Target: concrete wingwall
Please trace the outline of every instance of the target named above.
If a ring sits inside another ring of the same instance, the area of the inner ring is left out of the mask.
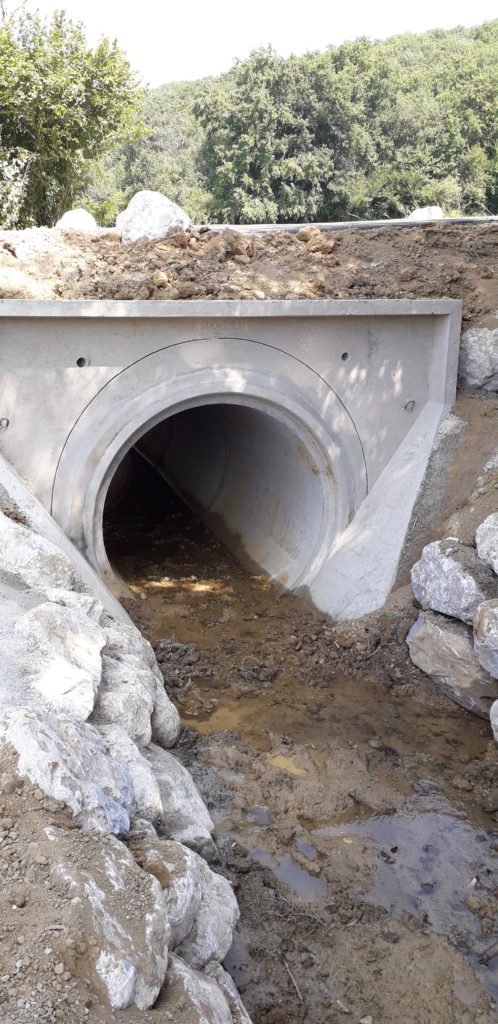
[[[101,521],[109,488],[128,451],[135,446],[210,523],[236,553],[261,566],[278,584],[306,594],[318,609],[337,618],[353,618],[381,606],[393,583],[409,521],[441,418],[454,401],[462,303],[446,300],[97,302],[1,302],[0,308],[2,403],[0,410],[0,452],[110,588],[119,596],[125,589],[107,560]]]

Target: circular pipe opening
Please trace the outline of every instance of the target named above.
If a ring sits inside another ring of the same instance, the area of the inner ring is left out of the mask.
[[[134,450],[160,474],[190,508],[194,510],[242,563],[265,571],[271,579],[285,587],[295,587],[306,575],[312,562],[318,559],[337,517],[335,487],[328,459],[318,443],[307,430],[269,409],[264,411],[245,404],[217,402],[188,408],[162,420],[135,441]],[[124,497],[129,486],[129,465],[125,456],[110,479],[105,504],[106,515]]]

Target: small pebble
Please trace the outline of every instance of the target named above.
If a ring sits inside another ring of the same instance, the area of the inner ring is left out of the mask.
[[[455,777],[452,781],[452,786],[456,789],[461,791],[468,792],[472,791],[473,787],[472,783],[465,779],[461,777]]]
[[[15,789],[17,781],[13,775],[4,772],[0,778],[0,786],[3,792],[7,794],[12,793]]]

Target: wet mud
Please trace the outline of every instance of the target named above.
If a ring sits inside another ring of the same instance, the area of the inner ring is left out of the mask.
[[[334,625],[274,588],[263,576],[244,570],[162,481],[136,456],[131,490],[124,503],[106,514],[106,545],[111,561],[134,595],[125,606],[154,647],[168,690],[181,712],[184,728],[177,752],[192,772],[215,820],[219,862],[216,866],[232,880],[241,906],[241,922],[226,962],[256,1024],[336,1024],[347,1020],[361,1024],[487,1024],[498,1019],[493,1000],[498,997],[498,764],[488,725],[443,698],[409,660],[404,637],[418,614],[408,588],[401,589],[381,612],[352,624]]]

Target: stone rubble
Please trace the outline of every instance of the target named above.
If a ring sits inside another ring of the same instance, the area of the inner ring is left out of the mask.
[[[463,545],[457,538],[450,537],[429,544],[424,548],[421,558],[413,567],[411,573],[412,588],[416,598],[422,606],[458,619],[467,624],[472,624],[474,615],[482,602],[495,596],[496,592],[496,578],[490,569],[479,558],[475,549]]]
[[[66,211],[54,227],[59,230],[73,231],[77,231],[89,233],[95,233],[98,229],[97,223],[93,215],[83,208],[78,208]]]
[[[216,850],[212,837],[214,825],[207,809],[190,774],[171,753],[152,743],[143,751],[158,784],[163,808],[160,819],[157,824],[157,833],[182,843],[208,858],[216,856]]]
[[[223,961],[230,947],[234,928],[239,916],[238,906],[230,884],[225,878],[212,870],[203,858],[180,843],[158,839],[147,835],[137,839],[133,845],[135,857],[145,870],[154,875],[163,887],[163,899],[171,929],[171,948],[192,967],[200,970],[210,961]]]
[[[491,702],[498,698],[498,685],[481,666],[475,653],[471,628],[465,624],[431,612],[421,612],[406,638],[411,658],[415,665],[428,675],[457,703],[482,717],[488,717]]]
[[[444,219],[444,212],[440,206],[435,205],[422,208],[416,208],[405,217],[406,220],[424,221]]]
[[[171,954],[169,960],[167,982],[167,993],[181,1005],[187,1005],[195,1011],[195,1024],[235,1024],[233,1015],[229,1005],[218,983],[207,974],[199,972],[190,967],[179,957],[175,954]]]
[[[493,704],[490,710],[490,721],[493,734],[495,740],[498,744],[498,700],[493,703]]]
[[[230,883],[211,869],[202,857],[217,858],[212,819],[189,773],[167,748],[174,745],[180,732],[180,716],[168,696],[152,647],[132,624],[114,619],[82,582],[66,554],[28,526],[0,513],[0,655],[0,758],[16,754],[18,775],[30,781],[41,801],[48,800],[72,813],[75,828],[88,829],[89,857],[82,863],[71,847],[73,832],[54,826],[45,831],[51,854],[37,853],[39,870],[50,870],[51,887],[63,887],[73,911],[72,919],[85,939],[86,975],[95,997],[115,1011],[134,1006],[140,1011],[152,1006],[158,997],[173,1008],[179,991],[193,1024],[245,1024],[249,1019],[232,984],[219,964],[229,949],[239,913]],[[54,966],[55,975],[71,977],[62,958]],[[129,836],[130,850],[122,841]],[[211,974],[201,972],[209,964]]]
[[[477,658],[481,666],[494,678],[498,680],[498,598],[481,604],[474,617],[474,647]]]
[[[116,723],[99,724],[99,731],[106,743],[112,756],[121,763],[126,764],[130,777],[134,796],[135,814],[152,824],[160,824],[164,811],[159,784],[148,762],[126,730]]]
[[[57,549],[54,544],[30,530],[24,525],[14,521],[0,512],[0,572],[2,580],[22,590],[33,589],[47,597],[47,588],[61,588],[67,590],[79,589],[77,575],[73,567],[62,552]]]
[[[29,707],[2,707],[0,717],[0,748],[8,744],[19,756],[19,773],[28,778],[50,797],[62,801],[70,807],[76,820],[86,828],[119,834],[127,834],[136,807],[131,777],[127,766],[113,758],[106,743],[97,731],[89,725],[45,709],[39,710]]]
[[[463,389],[482,388],[486,391],[498,391],[498,328],[492,329],[481,327],[474,327],[463,333],[461,341],[458,384]]]
[[[498,513],[492,513],[477,526],[475,537],[476,549],[462,543],[454,536],[426,545],[418,562],[413,566],[411,574],[413,593],[424,610],[408,633],[407,644],[412,661],[446,692],[449,697],[469,710],[483,717],[490,717],[493,733],[498,743]]]
[[[122,243],[129,244],[135,242],[140,238],[159,239],[165,237],[172,228],[178,228],[185,229],[191,225],[191,221],[187,214],[176,204],[161,193],[148,190],[144,190],[136,193],[131,200],[127,208],[117,217],[116,228],[121,234]]]
[[[490,515],[481,523],[476,532],[476,545],[479,558],[487,564],[498,574],[498,512]]]
[[[4,628],[0,634],[0,641],[6,653],[0,663],[0,689],[2,703],[29,704],[37,708],[42,704],[53,710],[69,714],[81,721],[86,721],[92,712],[102,673],[101,654],[106,642],[106,632],[83,613],[54,603],[44,603],[19,616],[11,628]]]
[[[83,865],[73,859],[70,837],[59,829],[48,829],[47,834],[55,846],[51,862],[51,876],[62,884],[80,909],[81,930],[89,944],[88,965],[95,989],[102,988],[113,1009],[124,1009],[134,1004],[140,1009],[146,1009],[155,1002],[166,977],[170,928],[164,909],[160,884],[153,876],[140,870],[133,857],[124,844],[110,835],[104,844],[93,839],[87,863]],[[141,914],[131,916],[127,895],[131,891]]]

